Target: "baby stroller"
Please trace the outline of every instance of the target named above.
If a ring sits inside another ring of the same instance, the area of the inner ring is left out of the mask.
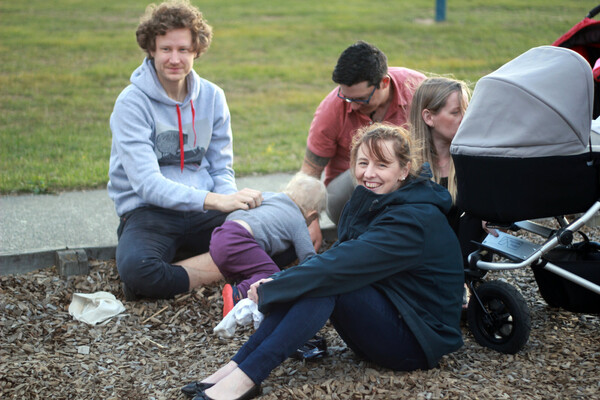
[[[554,46],[565,47],[575,51],[581,55],[587,60],[591,67],[594,67],[597,61],[600,57],[600,21],[592,19],[600,12],[600,5],[590,11],[585,18],[574,26],[552,44]],[[594,88],[596,93],[600,93],[600,64],[598,68],[594,68],[593,72],[594,80]],[[600,114],[600,96],[595,96],[593,104],[593,118],[596,119]]]
[[[503,230],[497,238],[489,234],[470,257],[464,274],[472,296],[466,312],[469,328],[478,343],[503,353],[515,354],[527,343],[530,331],[530,315],[525,299],[513,286],[502,280],[487,281],[483,279],[489,272],[531,267],[542,296],[550,306],[561,307],[574,312],[600,313],[600,245],[589,241],[582,233],[583,240],[575,243],[574,236],[600,209],[600,146],[593,143],[599,135],[591,132],[594,96],[592,70],[588,62],[575,51],[562,47],[542,46],[528,51],[478,81],[469,107],[451,146],[457,176],[458,194],[457,204],[463,210]],[[524,230],[541,238],[541,245],[506,232]],[[555,218],[560,228],[549,228],[535,219]],[[565,215],[584,213],[569,224]]]

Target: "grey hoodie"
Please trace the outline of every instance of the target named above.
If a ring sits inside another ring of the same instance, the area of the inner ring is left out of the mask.
[[[169,98],[159,81],[152,60],[146,59],[133,73],[130,79],[131,84],[123,90],[117,99],[110,120],[110,126],[113,133],[109,172],[108,193],[115,203],[116,212],[120,216],[129,211],[142,206],[151,205],[182,211],[204,211],[204,201],[208,192],[227,194],[237,191],[234,178],[232,140],[229,110],[222,89],[199,76],[193,69],[187,77],[188,95],[182,103]]]

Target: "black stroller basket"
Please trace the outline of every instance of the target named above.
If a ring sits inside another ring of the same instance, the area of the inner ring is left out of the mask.
[[[532,267],[541,296],[550,307],[559,307],[572,312],[594,314],[600,314],[600,295],[573,282],[563,278],[544,268],[550,263],[559,266],[562,270],[589,281],[600,284],[600,243],[590,242],[584,235],[584,241],[568,246],[559,246],[542,256],[543,262]]]

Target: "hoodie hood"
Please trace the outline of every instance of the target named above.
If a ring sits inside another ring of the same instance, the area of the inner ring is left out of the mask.
[[[197,98],[200,90],[199,82],[200,78],[193,68],[186,78],[188,93],[184,101],[180,103],[170,98],[167,94],[159,80],[154,65],[154,61],[146,57],[143,62],[139,67],[135,69],[130,78],[130,82],[151,99],[158,102],[175,107],[176,105],[187,106],[191,100]]]
[[[434,205],[440,209],[442,213],[447,214],[452,205],[452,199],[450,193],[442,186],[432,181],[432,173],[428,163],[424,163],[418,176],[414,177],[409,177],[408,181],[400,188],[393,192],[387,195],[383,195],[384,199],[380,200],[385,204],[429,204]]]
[[[409,205],[420,208],[428,208],[432,206],[440,210],[442,214],[447,214],[452,205],[452,199],[448,190],[431,180],[431,171],[428,163],[424,163],[418,177],[409,177],[403,186],[393,192],[385,194],[377,194],[362,186],[357,186],[351,198],[344,208],[338,228],[338,237],[347,238],[367,229],[366,225],[377,222],[377,216],[392,206],[401,205]]]
[[[448,190],[431,180],[432,174],[428,163],[424,163],[418,176],[409,176],[406,182],[398,189],[390,193],[384,194],[377,194],[362,186],[356,188],[357,202],[371,203],[368,208],[372,211],[393,205],[404,204],[430,204],[435,206],[440,209],[442,213],[446,214],[450,209],[452,205],[452,200]]]
[[[194,149],[197,145],[197,136],[195,124],[195,111],[194,104],[192,99],[197,97],[199,93],[199,83],[200,78],[193,69],[191,71],[186,78],[186,82],[188,93],[183,102],[179,102],[169,97],[159,80],[156,71],[153,59],[145,58],[143,63],[133,72],[130,79],[131,83],[151,99],[166,106],[173,107],[173,111],[177,116],[177,131],[170,131],[162,135],[160,139],[157,139],[157,143],[161,143],[163,148],[168,148],[169,157],[165,157],[161,158],[163,152],[159,150],[157,154],[159,158],[159,163],[164,164],[172,163],[178,161],[182,172],[186,161],[186,154],[185,147],[187,140],[187,136],[184,132],[181,113],[183,108],[188,108],[191,113],[191,118],[193,137],[193,143],[190,141]],[[191,154],[194,158],[191,162],[200,161],[204,153],[199,154],[195,151],[192,155],[188,150],[188,158]],[[180,153],[177,161],[171,156],[175,153]]]

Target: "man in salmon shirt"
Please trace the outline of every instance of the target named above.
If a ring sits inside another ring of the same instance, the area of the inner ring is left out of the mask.
[[[316,110],[308,135],[306,152],[301,169],[304,173],[320,178],[324,170],[328,196],[327,214],[333,223],[337,224],[344,205],[355,189],[349,170],[350,150],[352,139],[358,129],[366,125],[384,121],[403,127],[408,121],[413,94],[417,87],[426,77],[422,73],[402,67],[388,67],[386,55],[375,46],[363,41],[358,41],[343,51],[338,60],[332,75],[332,80],[339,85],[327,95]],[[315,220],[309,228],[316,250],[321,246],[322,236],[318,220]]]

